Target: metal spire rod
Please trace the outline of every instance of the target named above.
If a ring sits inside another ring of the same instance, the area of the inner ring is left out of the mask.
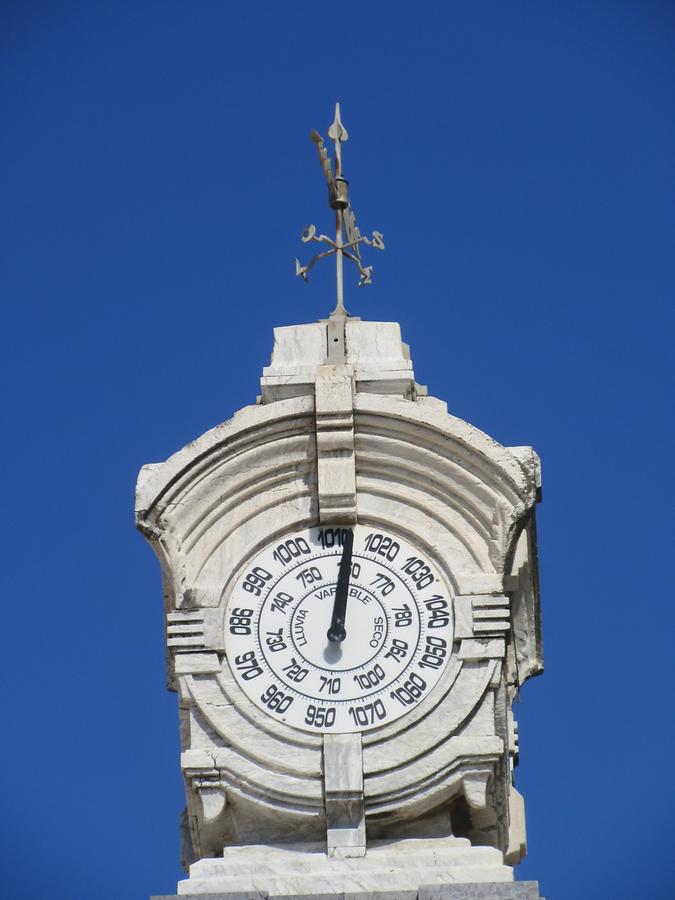
[[[384,249],[383,235],[375,230],[370,239],[361,234],[356,224],[356,219],[348,198],[348,183],[342,173],[342,144],[349,139],[348,133],[341,120],[339,103],[336,103],[334,120],[328,131],[328,137],[333,141],[335,156],[335,172],[321,135],[313,129],[310,134],[311,139],[316,145],[321,166],[328,185],[329,205],[336,213],[336,236],[334,240],[323,234],[317,235],[315,225],[308,225],[300,238],[304,243],[315,242],[327,244],[330,249],[316,255],[304,267],[296,257],[296,274],[307,282],[309,272],[316,262],[325,257],[336,254],[336,277],[337,303],[329,318],[345,318],[348,314],[344,306],[343,271],[343,261],[345,257],[355,263],[360,275],[359,286],[372,283],[373,266],[362,266],[360,245],[365,244],[380,250]]]
[[[336,208],[336,280],[337,300],[334,315],[347,315],[344,307],[343,284],[343,255],[342,232],[342,212],[341,208]],[[336,184],[344,182],[346,201],[347,182],[342,180],[342,161],[341,146],[342,142],[348,140],[348,134],[340,119],[340,105],[336,102],[334,122],[330,127],[328,133],[329,138],[334,141],[335,155],[335,174]]]

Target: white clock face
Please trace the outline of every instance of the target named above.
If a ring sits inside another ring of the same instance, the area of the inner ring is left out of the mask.
[[[453,642],[452,606],[447,585],[432,563],[410,543],[376,528],[359,525],[353,528],[353,546],[348,528],[318,527],[297,531],[273,543],[250,563],[234,586],[227,607],[225,625],[227,658],[240,687],[257,706],[277,720],[306,731],[340,733],[365,731],[392,722],[418,704],[437,683],[447,663]]]

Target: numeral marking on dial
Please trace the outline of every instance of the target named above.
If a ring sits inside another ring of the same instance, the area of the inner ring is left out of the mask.
[[[297,683],[304,681],[309,672],[309,668],[303,668],[297,661],[295,657],[292,657],[291,661],[288,665],[283,667],[282,671],[286,672],[289,679]]]
[[[428,622],[428,627],[435,628],[447,626],[449,622],[448,602],[439,595],[435,595],[434,597],[424,600],[424,604],[427,610],[431,612],[431,616]]]
[[[301,581],[303,587],[319,582],[324,578],[321,572],[316,566],[313,566],[303,570],[298,574],[296,576],[296,580]]]
[[[272,555],[274,560],[282,564],[286,564],[303,554],[310,554],[311,550],[306,540],[302,537],[298,536],[287,540],[282,544],[278,545],[276,549]]]
[[[370,533],[365,540],[365,546],[368,551],[384,556],[391,562],[395,559],[400,549],[400,545],[390,537],[377,533]]]
[[[265,586],[266,582],[270,580],[273,576],[270,572],[260,566],[256,566],[246,575],[242,587],[244,591],[251,593],[258,597],[261,595],[262,590]]]
[[[236,607],[232,609],[229,620],[230,633],[237,635],[249,635],[251,632],[251,621],[254,611],[248,608],[238,608]]]
[[[279,715],[287,711],[294,701],[294,697],[285,693],[271,684],[260,696],[261,700],[267,708]]]
[[[358,562],[354,562],[351,566],[350,573],[350,579],[358,579],[361,573],[361,566]],[[339,568],[340,561],[339,558],[336,561],[336,568],[340,569]]]
[[[395,627],[409,627],[412,623],[412,611],[408,604],[404,604],[403,607],[395,608],[393,609],[395,622],[394,620]]]
[[[424,653],[419,664],[420,668],[436,669],[440,668],[447,654],[447,643],[445,639],[429,634],[426,638]]]
[[[390,692],[390,697],[405,706],[413,704],[421,697],[423,692],[427,685],[426,681],[414,672],[412,672],[409,677],[401,686]]]
[[[342,547],[348,529],[340,529],[328,528],[326,529],[320,529],[317,536],[318,540],[324,549],[329,549],[335,547],[335,546]]]
[[[359,674],[353,676],[354,680],[364,689],[375,687],[381,683],[385,678],[385,673],[382,667],[377,663],[373,668],[363,673]]]
[[[254,651],[249,651],[235,657],[235,665],[244,680],[249,681],[263,674],[263,670],[259,665]]]
[[[283,629],[279,628],[278,630],[268,631],[266,632],[265,643],[271,652],[275,653],[286,649],[288,645],[284,642],[283,635]]]
[[[390,648],[384,656],[385,660],[390,658],[400,663],[408,655],[408,643],[405,641],[400,639],[394,638]]]
[[[395,588],[395,582],[382,572],[377,572],[374,579],[370,582],[380,593],[384,597],[391,593]]]
[[[362,726],[372,725],[377,721],[385,718],[386,714],[386,709],[382,700],[377,699],[373,702],[360,706],[353,706],[349,707],[348,712],[356,724]]]
[[[286,615],[287,607],[294,602],[294,597],[291,595],[283,591],[278,591],[277,593],[271,602],[271,609],[284,615]]]
[[[334,725],[336,717],[336,711],[334,707],[323,708],[315,706],[311,704],[307,706],[305,718],[305,723],[314,726],[319,729],[324,728],[329,728]]]
[[[413,556],[408,558],[401,568],[401,570],[409,574],[416,585],[418,591],[426,587],[434,581],[434,576],[431,572],[429,566],[425,564],[423,560],[418,557]]]
[[[320,680],[321,684],[319,688],[319,692],[327,691],[326,693],[334,695],[339,693],[341,686],[341,678],[337,676],[332,677],[320,676]]]

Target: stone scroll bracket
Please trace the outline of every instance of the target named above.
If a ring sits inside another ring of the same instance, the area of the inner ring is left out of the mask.
[[[464,660],[494,659],[502,662],[495,672],[492,687],[504,690],[502,665],[507,654],[506,640],[511,629],[511,600],[507,595],[487,593],[467,593],[455,596],[455,639],[459,644],[459,657]],[[518,759],[518,737],[517,724],[508,702],[505,712],[505,740],[506,750],[505,771],[493,786],[494,799],[499,807],[504,806],[506,815],[499,814],[498,819],[506,818],[507,831],[502,840],[507,864],[514,865],[520,861],[526,853],[526,839],[525,816],[523,799],[512,783],[513,769]],[[486,804],[482,772],[464,779],[464,789],[468,803],[474,810],[474,819],[484,826],[493,827],[493,823],[485,818],[491,804]]]
[[[366,844],[365,808],[363,786],[363,758],[361,733],[349,734],[324,734],[323,758],[325,807],[327,831],[327,852],[329,856],[344,858],[365,856]]]
[[[495,770],[490,784],[484,772],[476,772],[464,778],[464,790],[467,801],[472,810],[472,820],[477,833],[484,833],[485,837],[492,835],[499,847],[505,851],[510,841],[507,830],[503,825],[504,819],[508,824],[508,795],[512,773],[507,719],[509,710],[502,709],[504,694],[504,663],[507,653],[507,638],[511,629],[510,598],[501,592],[492,592],[477,580],[474,591],[459,594],[454,597],[455,621],[455,641],[458,646],[458,655],[461,660],[471,662],[492,660],[496,663],[490,685],[495,693],[495,729],[504,742],[505,756]]]
[[[190,829],[192,848],[197,858],[217,854],[222,848],[222,837],[223,829],[222,818],[228,804],[227,790],[228,784],[223,778],[220,770],[214,765],[214,761],[205,754],[193,753],[184,756],[183,773],[186,785],[188,802],[187,817],[194,819],[194,827]]]
[[[491,769],[483,769],[481,770],[468,770],[463,777],[463,786],[465,797],[470,807],[476,809],[482,809],[486,807],[488,803],[488,785],[491,775]]]
[[[354,380],[352,367],[347,365],[324,365],[317,368],[315,393],[319,517],[322,524],[335,523],[349,525],[356,523],[356,484],[353,405],[354,399]]]

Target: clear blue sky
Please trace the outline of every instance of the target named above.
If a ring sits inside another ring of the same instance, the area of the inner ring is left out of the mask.
[[[176,889],[181,798],[176,698],[166,692],[159,564],[133,525],[133,490],[138,467],[165,457],[254,399],[276,325],[315,320],[333,307],[330,273],[318,271],[308,287],[293,277],[301,230],[310,221],[327,230],[330,220],[309,128],[326,129],[338,98],[350,133],[344,160],[361,226],[384,231],[387,252],[377,255],[374,286],[357,292],[350,280],[346,305],[363,318],[400,321],[418,376],[451,410],[506,444],[533,444],[543,459],[544,497],[539,519],[546,674],[525,686],[519,709],[522,753],[517,785],[526,797],[530,855],[517,877],[539,879],[548,900],[673,897],[673,778],[672,404],[668,381],[672,358],[675,215],[675,6],[666,2],[263,3],[191,2],[5,2],[0,11],[0,145],[4,417],[2,815],[0,893],[9,899],[134,900]]]

